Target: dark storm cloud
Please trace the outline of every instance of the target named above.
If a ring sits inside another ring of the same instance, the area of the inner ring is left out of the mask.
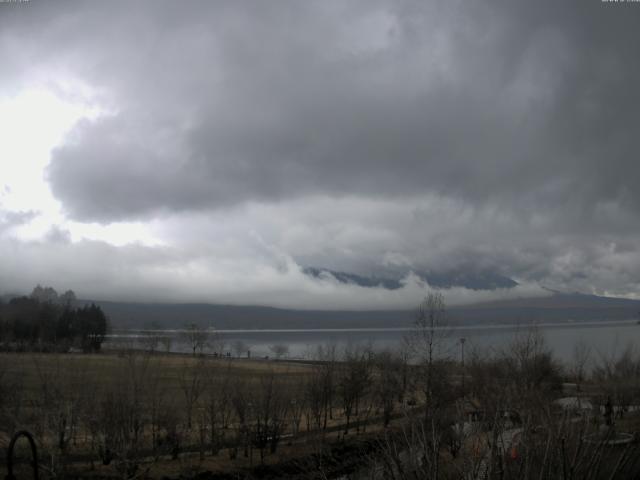
[[[613,201],[622,208],[636,210],[639,197],[635,187],[638,89],[640,68],[636,58],[638,8],[614,8],[601,2],[448,2],[442,5],[409,2],[329,4],[292,2],[243,4],[231,3],[160,3],[149,9],[140,4],[99,6],[81,4],[33,5],[33,15],[15,15],[10,26],[25,34],[36,27],[38,14],[51,16],[27,49],[35,59],[64,66],[101,89],[115,114],[78,127],[73,141],[55,151],[48,174],[53,190],[71,217],[83,220],[113,221],[146,217],[162,211],[196,210],[227,206],[248,200],[275,201],[319,193],[399,196],[427,191],[474,201],[509,201],[525,215],[541,209],[579,205],[588,218],[599,202]]]

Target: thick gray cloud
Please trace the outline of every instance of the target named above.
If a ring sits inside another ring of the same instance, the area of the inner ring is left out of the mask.
[[[55,151],[49,172],[52,189],[74,219],[107,221],[146,217],[160,211],[203,210],[251,200],[276,201],[318,193],[398,196],[428,191],[475,201],[513,202],[525,213],[577,202],[589,213],[600,202],[612,201],[635,211],[639,198],[635,184],[636,112],[640,67],[636,60],[637,26],[640,10],[631,6],[617,8],[598,2],[486,2],[470,7],[467,2],[446,2],[445,6],[420,2],[327,4],[292,2],[261,4],[192,3],[178,8],[172,3],[162,3],[152,10],[145,5],[98,7],[94,5],[33,6],[52,15],[33,55],[55,65],[57,61],[104,91],[115,114],[78,127],[73,141]]]
[[[184,250],[176,256],[187,260],[196,243],[215,240],[234,244],[233,249],[201,254],[206,258],[253,253],[255,237],[300,265],[318,265],[367,273],[393,268],[484,268],[554,287],[637,296],[640,256],[635,240],[640,224],[637,106],[640,102],[640,64],[637,60],[640,3],[610,4],[598,0],[441,2],[367,1],[346,2],[101,2],[30,2],[24,9],[0,5],[0,60],[9,67],[0,89],[10,91],[30,78],[77,79],[89,85],[106,113],[92,121],[84,120],[53,153],[46,177],[69,218],[88,223],[163,219],[162,235]],[[215,270],[220,263],[202,262]]]

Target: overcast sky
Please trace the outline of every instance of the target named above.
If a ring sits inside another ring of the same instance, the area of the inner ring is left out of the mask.
[[[227,1],[79,2],[34,0],[0,5],[0,293],[28,292],[36,283],[74,289],[81,298],[220,302],[314,308],[413,308],[426,288],[410,271],[491,271],[517,280],[519,288],[489,292],[454,289],[444,293],[449,303],[544,293],[544,288],[640,298],[640,60],[640,2],[607,3],[600,0],[348,1]],[[369,275],[405,271],[405,288],[393,291],[340,284],[330,278],[310,279],[300,269],[308,265]]]

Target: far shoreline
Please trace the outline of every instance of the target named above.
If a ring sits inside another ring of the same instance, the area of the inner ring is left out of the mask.
[[[564,322],[525,323],[454,325],[435,327],[435,330],[453,330],[457,331],[466,330],[502,329],[506,330],[513,329],[548,328],[572,328],[577,327],[598,328],[610,326],[621,326],[639,324],[637,319],[622,320],[574,321],[568,320]],[[371,332],[406,332],[417,331],[415,327],[349,327],[345,328],[292,328],[279,329],[275,328],[259,329],[219,329],[211,328],[202,330],[212,333],[228,334],[243,333],[310,333]],[[138,329],[116,328],[111,330],[115,333],[105,335],[111,338],[118,338],[123,336],[134,337],[134,335],[122,335],[126,333],[173,333],[178,334],[187,332],[187,329]]]

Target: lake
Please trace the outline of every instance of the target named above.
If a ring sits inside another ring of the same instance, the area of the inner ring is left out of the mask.
[[[242,351],[245,357],[249,350],[252,357],[274,356],[274,346],[285,346],[289,358],[313,358],[319,346],[336,345],[338,352],[349,346],[372,346],[375,350],[396,349],[402,346],[405,339],[415,333],[411,328],[362,328],[355,329],[215,330],[225,352]],[[595,359],[612,356],[630,346],[640,345],[640,326],[634,321],[567,323],[541,324],[536,326],[557,358],[564,362],[571,362],[575,344],[582,343],[590,348]],[[516,337],[527,334],[531,327],[520,325],[451,326],[438,331],[441,337],[440,354],[460,358],[460,339],[465,338],[465,352],[480,351],[499,351],[509,345]],[[105,348],[116,348],[124,344],[131,344],[146,335],[149,331],[138,330],[117,332],[108,337]],[[172,337],[171,350],[175,352],[186,352],[190,349],[181,339],[184,333],[179,330],[153,331],[156,335]]]

